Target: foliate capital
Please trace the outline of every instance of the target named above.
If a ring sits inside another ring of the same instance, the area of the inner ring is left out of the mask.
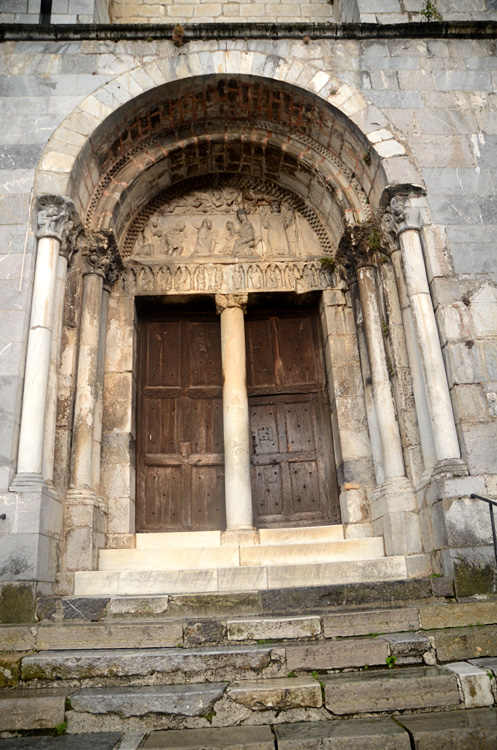
[[[56,239],[60,242],[62,242],[67,223],[72,221],[75,214],[74,204],[66,197],[54,195],[43,195],[38,198],[37,204],[38,210],[37,223],[38,227],[36,233],[38,239],[47,237]]]
[[[96,274],[102,277],[105,287],[110,288],[118,278],[122,266],[112,230],[103,230],[101,231],[89,232],[85,234],[81,234],[78,241],[85,264],[84,274]]]
[[[215,295],[216,309],[218,314],[221,314],[226,308],[241,308],[245,314],[248,301],[248,294],[218,294]]]

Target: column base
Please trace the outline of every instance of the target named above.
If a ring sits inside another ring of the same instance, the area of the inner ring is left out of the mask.
[[[259,532],[254,528],[244,528],[242,529],[231,529],[221,533],[221,546],[246,545],[259,544]]]
[[[9,488],[10,492],[26,492],[39,491],[43,489],[48,489],[48,486],[45,480],[41,474],[28,472],[19,472],[15,477]]]
[[[383,536],[386,556],[418,554],[422,552],[422,547],[419,518],[415,493],[408,479],[404,476],[389,479],[374,490],[371,506],[371,517],[375,534]]]
[[[468,476],[469,472],[465,461],[461,458],[448,458],[439,460],[432,469],[431,475],[433,479],[442,478],[448,475],[458,477]]]
[[[105,546],[106,521],[107,513],[103,499],[99,497],[91,490],[70,489],[66,496],[64,527],[64,571],[89,570],[96,570],[98,566],[98,551]]]

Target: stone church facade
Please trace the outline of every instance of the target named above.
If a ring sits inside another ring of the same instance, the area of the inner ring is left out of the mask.
[[[301,3],[157,3],[53,0],[49,27],[38,25],[40,9],[25,0],[6,0],[1,9],[0,253],[2,417],[0,491],[0,566],[2,590],[26,595],[114,593],[101,563],[108,551],[135,551],[137,534],[221,532],[224,545],[256,546],[262,530],[342,526],[344,540],[382,540],[384,558],[379,568],[363,566],[354,580],[409,579],[443,575],[454,579],[459,596],[494,590],[495,564],[488,507],[470,494],[497,499],[497,269],[494,238],[497,225],[496,8],[492,0],[438,2],[443,21],[425,19],[422,0],[391,0]],[[310,572],[293,565],[272,578],[253,563],[232,577],[224,590],[305,585]],[[219,575],[214,583],[199,567],[198,591],[222,590]],[[174,578],[147,593],[181,592],[181,576]],[[144,581],[128,578],[118,594],[138,594]],[[312,583],[331,583],[343,573],[317,571]],[[119,569],[122,581],[135,570],[131,561]]]

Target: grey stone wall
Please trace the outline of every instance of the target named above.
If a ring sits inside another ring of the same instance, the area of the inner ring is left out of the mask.
[[[497,268],[495,241],[497,234],[497,85],[496,41],[481,39],[416,40],[399,38],[387,40],[312,40],[308,43],[292,40],[189,41],[189,51],[224,49],[253,50],[284,56],[289,62],[308,59],[364,94],[379,110],[371,131],[390,121],[407,152],[419,167],[426,185],[433,232],[438,242],[440,262],[429,274],[463,453],[473,479],[464,485],[464,508],[451,516],[460,532],[453,534],[454,543],[464,549],[464,540],[471,539],[471,545],[488,546],[488,525],[482,522],[470,535],[471,515],[466,495],[473,489],[497,498],[497,328],[495,324]],[[0,385],[0,511],[12,509],[8,487],[14,471],[35,243],[30,208],[34,172],[42,151],[52,133],[81,100],[119,74],[146,65],[149,61],[182,55],[169,41],[84,41],[4,42],[0,47],[0,229]],[[473,1],[474,13],[492,13],[491,3]],[[81,144],[66,143],[67,154],[77,153]],[[386,8],[386,2],[378,2],[378,13]]]

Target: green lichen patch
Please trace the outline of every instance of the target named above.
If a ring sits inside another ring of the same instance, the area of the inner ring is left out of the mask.
[[[32,587],[28,585],[18,584],[6,584],[0,588],[0,623],[4,624],[25,623],[33,622],[35,618],[35,600]]]
[[[495,571],[495,567],[489,564],[479,564],[466,560],[460,560],[454,563],[454,578],[457,597],[467,597],[479,594],[485,594],[492,593],[494,584]]]

